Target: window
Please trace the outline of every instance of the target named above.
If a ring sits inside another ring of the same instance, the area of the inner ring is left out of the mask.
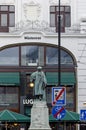
[[[12,87],[14,86],[10,87],[5,87],[7,86],[3,87],[5,86],[1,87],[0,88],[0,109],[5,108],[13,109],[18,110],[19,106],[18,103],[19,105],[19,91],[18,87]]]
[[[44,47],[42,46],[25,46],[21,47],[21,65],[28,66],[37,66],[39,64],[40,65],[44,65]]]
[[[19,64],[19,48],[17,47],[13,47],[11,48],[7,48],[3,50],[0,51],[0,66],[18,66]]]
[[[75,92],[73,91],[75,90],[74,87],[75,86],[68,86],[70,87],[66,87],[66,108],[68,108],[72,110],[74,109],[74,104],[75,106],[74,102],[75,98],[74,97]]]
[[[38,47],[36,46],[25,46],[21,48],[21,58],[22,56],[21,60],[21,64],[27,66],[25,65],[29,66],[33,65],[31,66],[35,65],[33,66],[37,65],[38,61]]]
[[[7,49],[0,50],[0,66],[20,66],[18,65],[25,66],[39,66],[37,65],[43,66],[45,65],[50,66],[50,65],[54,66],[58,66],[58,48],[54,47],[49,46],[51,47],[49,47],[45,46],[47,47],[36,45],[38,46],[34,45],[30,45],[28,46],[24,46],[18,47],[20,46],[5,48]],[[74,66],[74,63],[73,58],[70,53],[66,52],[66,51],[61,49],[61,65],[70,66],[70,67]]]
[[[47,47],[46,50],[46,64],[58,64],[58,53],[57,48],[49,47]],[[51,52],[52,52],[52,53],[51,54]]]
[[[9,31],[9,27],[14,27],[15,25],[15,7],[13,5],[7,6],[9,5],[0,5],[0,32],[8,32]]]
[[[46,47],[46,64],[49,65],[58,65],[58,48],[50,47]],[[66,51],[62,50],[61,51],[61,64],[64,65],[73,65],[73,59],[72,58]],[[52,52],[52,53],[51,54],[51,52]]]
[[[30,87],[29,83],[30,85],[30,75],[32,74],[28,74],[26,75],[26,79],[27,85],[25,93],[26,97],[26,98],[33,99],[34,97],[33,98],[34,92],[34,87]]]
[[[61,18],[60,16],[61,24],[61,32],[64,32],[65,31],[65,27],[70,27],[71,23],[70,12],[70,6],[61,6],[60,9],[60,14]],[[58,32],[58,19],[59,11],[59,7],[57,6],[51,6],[50,9],[50,26],[52,27],[56,27],[56,32]]]

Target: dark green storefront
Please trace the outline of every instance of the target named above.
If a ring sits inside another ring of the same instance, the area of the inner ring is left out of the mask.
[[[76,80],[75,82],[75,76],[73,72],[61,72],[61,85],[71,85],[75,84]],[[47,72],[46,74],[48,85],[57,85],[58,83],[58,72]]]
[[[20,76],[19,72],[0,72],[0,85],[20,85]],[[75,76],[73,72],[61,72],[61,85],[71,85],[75,84],[76,80],[75,82]],[[48,85],[57,85],[58,83],[58,72],[46,72],[47,81]]]
[[[11,86],[15,87],[17,86],[21,92],[21,73],[17,72],[0,72],[0,86],[6,86],[6,87],[8,86],[13,87]],[[68,86],[66,85],[73,86],[76,84],[76,80],[74,72],[61,72],[61,85],[64,86]],[[58,84],[58,72],[46,72],[45,75],[46,73],[47,83],[47,87],[48,87],[52,86],[50,87],[57,86]],[[30,117],[31,115],[31,104],[30,106],[28,105],[23,105],[22,103],[22,107],[24,108],[24,113],[21,114],[25,114]],[[55,124],[53,123],[57,124],[58,121],[52,117],[52,116],[50,113],[49,120],[50,124]],[[62,122],[70,122],[70,118],[72,117],[68,116],[70,115],[70,111],[69,114],[67,110],[67,114],[65,118]],[[72,119],[72,123],[78,122],[78,115],[74,113],[73,112],[74,116],[74,117],[76,121],[73,120],[73,117]],[[20,97],[22,97],[21,93],[19,92],[20,93]],[[26,76],[26,73],[25,74]]]
[[[4,85],[9,86],[13,85],[16,86],[20,86],[20,76],[19,72],[0,72],[0,85]]]

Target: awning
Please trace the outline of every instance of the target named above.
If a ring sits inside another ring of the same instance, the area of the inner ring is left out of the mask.
[[[80,115],[78,113],[66,110],[66,114],[64,118],[62,119],[61,120],[61,121],[72,122],[79,122],[80,120],[80,116],[79,118]],[[55,118],[54,118],[52,114],[50,114],[49,119],[50,122],[56,122],[59,121]]]
[[[0,111],[0,121],[5,122],[29,122],[30,120],[31,119],[27,116],[23,115],[19,113],[14,112],[6,109],[7,110]]]
[[[0,85],[16,85],[16,86],[20,85],[20,77],[19,72],[0,72]]]
[[[74,85],[76,83],[75,76],[73,72],[61,72],[61,85]],[[58,72],[47,72],[46,74],[48,85],[57,85],[58,83]]]

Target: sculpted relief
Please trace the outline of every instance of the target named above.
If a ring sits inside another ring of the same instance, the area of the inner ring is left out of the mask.
[[[33,1],[29,3],[24,3],[24,16],[26,20],[28,20],[33,21],[38,20],[38,19],[40,15],[41,10],[40,5],[41,4],[35,3]]]

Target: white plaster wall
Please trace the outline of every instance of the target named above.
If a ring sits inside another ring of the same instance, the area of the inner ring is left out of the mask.
[[[18,8],[16,8],[16,13],[19,13],[17,14],[18,16],[16,19],[16,24],[18,20],[17,19],[19,16],[19,20],[22,21],[30,20],[35,21],[35,20],[42,21],[44,20],[45,21],[49,23],[49,0],[48,0],[45,2],[41,0],[19,0],[21,1],[16,0],[16,7],[20,7]],[[34,17],[32,16],[33,17],[32,20],[30,15],[29,17],[29,12],[28,11],[29,7],[31,7],[32,5],[34,10],[34,6],[38,6],[38,12],[37,10],[38,16],[35,11],[34,13],[36,13],[33,15],[37,15],[37,18],[34,18],[35,16]]]
[[[80,21],[83,17],[84,18],[86,19],[86,0],[77,0],[77,18],[79,19],[76,19]]]
[[[31,5],[31,4],[34,5],[39,5],[40,6],[39,13],[40,11],[39,16],[36,20],[43,21],[45,21],[49,23],[50,20],[49,15],[50,17],[49,13],[49,9],[50,5],[58,5],[58,0],[48,0],[44,1],[40,0],[1,0],[0,3],[2,5],[6,5],[7,4],[11,5],[15,5],[15,11],[16,9],[15,14],[15,22],[16,24],[22,21],[23,21],[27,20],[25,16],[26,12],[25,11],[25,7]],[[62,0],[61,3],[61,5],[71,5],[71,0]]]
[[[85,38],[81,37],[83,38],[77,38],[79,39],[78,46],[78,111],[79,113],[81,108],[82,110],[84,107],[83,103],[86,102],[86,38],[84,37]]]
[[[71,7],[71,25],[74,25],[80,22],[78,20],[77,18],[78,16],[77,17],[78,5],[77,7],[78,1],[76,0],[71,0],[71,5],[70,3]]]
[[[39,0],[0,0],[0,4],[3,5],[7,5],[5,4],[10,5],[15,5],[15,11],[16,9],[15,14],[15,23],[17,24],[22,21],[26,21],[28,19],[30,20],[28,16],[27,17],[26,19],[26,15],[25,17],[27,11],[25,11],[25,7],[31,5],[31,4],[34,5],[39,5],[40,7],[39,12],[38,16],[39,15],[36,20],[42,21],[46,21],[49,25],[50,19],[49,9],[51,5],[58,5],[58,0],[45,0],[47,1]],[[71,5],[71,9],[72,13],[71,17],[73,20],[72,19],[72,24],[75,23],[76,23],[77,15],[77,11],[76,13],[77,9],[76,7],[77,0],[61,0],[61,5]]]
[[[72,52],[76,59],[77,63],[77,70],[78,90],[77,88],[78,92],[77,100],[78,108],[78,113],[83,107],[83,102],[86,102],[86,47],[86,35],[84,34],[77,34],[73,33],[75,34],[61,34],[61,46],[65,47],[66,48]],[[49,6],[58,4],[58,0],[45,0],[47,1],[41,0],[0,0],[0,4],[3,5],[9,4],[10,5],[15,5],[16,12],[15,13],[15,20],[16,24],[22,21],[24,21],[30,18],[26,17],[28,18],[26,19],[25,14],[25,6],[34,5],[38,5],[38,13],[37,20],[42,21],[47,21],[45,22],[49,23]],[[32,32],[29,31],[25,33],[22,33],[22,29],[19,33],[15,33],[15,32],[11,34],[12,33],[4,34],[6,33],[1,34],[0,32],[0,47],[2,47],[6,45],[20,43],[27,43],[31,42],[40,43],[45,43],[54,44],[58,45],[58,39],[57,34],[54,33],[50,34],[45,33],[41,31],[35,32],[32,31]],[[83,17],[86,18],[86,0],[61,0],[61,5],[71,5],[71,21],[72,25],[81,23],[80,22],[80,21]],[[37,40],[32,40],[24,39],[24,36],[32,36],[41,37],[41,39]]]

